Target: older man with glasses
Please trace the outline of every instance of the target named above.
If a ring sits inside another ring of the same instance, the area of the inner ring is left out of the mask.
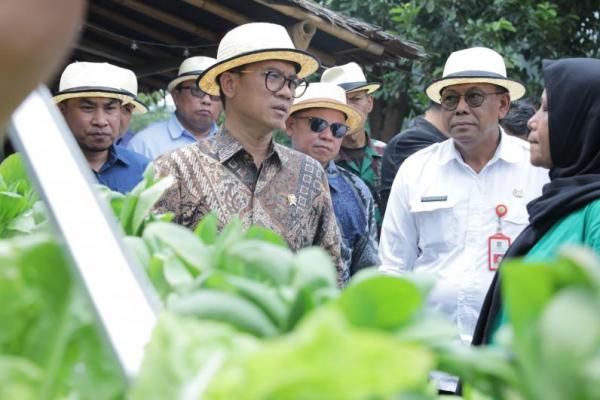
[[[337,269],[339,282],[342,283],[341,239],[334,215],[325,172],[316,160],[274,142],[272,136],[274,129],[284,129],[294,97],[303,94],[307,84],[303,78],[313,73],[320,65],[313,55],[295,48],[284,26],[267,23],[249,23],[235,28],[226,34],[219,44],[217,62],[202,73],[197,82],[200,89],[210,95],[221,97],[225,115],[223,127],[215,136],[172,152],[158,159],[156,163],[159,176],[171,175],[176,179],[155,207],[158,212],[174,212],[176,222],[193,229],[204,215],[215,212],[221,227],[234,218],[240,218],[244,226],[257,225],[271,229],[282,237],[293,251],[312,245],[323,247],[330,254]]]
[[[362,268],[379,265],[377,238],[377,228],[375,217],[374,200],[366,184],[355,174],[335,164],[334,160],[340,149],[343,138],[359,129],[363,121],[363,114],[354,107],[347,105],[345,91],[337,85],[326,83],[311,83],[303,95],[295,100],[291,108],[291,114],[286,123],[286,132],[290,136],[293,148],[314,158],[326,169],[335,214],[342,236],[342,258],[344,262],[342,280],[345,284],[352,275]]]
[[[414,271],[431,275],[436,281],[429,299],[431,307],[442,312],[457,326],[460,337],[465,344],[470,343],[481,306],[495,271],[509,245],[528,224],[526,204],[541,194],[541,188],[549,179],[547,170],[529,164],[529,147],[527,143],[504,133],[498,122],[509,110],[510,102],[524,96],[525,88],[521,83],[507,78],[505,64],[501,55],[488,48],[471,48],[452,53],[445,64],[443,78],[429,85],[426,92],[430,99],[441,104],[443,121],[450,139],[430,146],[412,155],[402,164],[393,183],[383,225],[379,250],[382,263],[381,270],[390,273],[400,274]],[[450,377],[441,377],[439,384],[440,389],[452,391],[457,383]]]
[[[176,110],[169,120],[157,122],[152,124],[132,137],[127,145],[129,149],[145,155],[151,159],[155,159],[160,155],[214,135],[218,130],[216,122],[220,115],[222,108],[220,97],[203,92],[195,83],[199,75],[216,61],[214,58],[199,56],[185,59],[180,66],[178,75],[169,83],[167,88],[171,95],[175,104]]]

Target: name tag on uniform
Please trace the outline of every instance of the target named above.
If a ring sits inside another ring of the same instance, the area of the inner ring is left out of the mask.
[[[489,270],[493,271],[497,270],[503,258],[511,243],[511,238],[501,233],[496,233],[488,238],[488,264]]]
[[[421,197],[421,202],[440,202],[447,201],[448,197],[449,196],[444,195],[442,196],[425,196]]]

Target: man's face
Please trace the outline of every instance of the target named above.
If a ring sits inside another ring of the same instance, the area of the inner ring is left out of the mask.
[[[176,106],[176,112],[179,119],[186,129],[198,134],[207,133],[218,118],[222,109],[222,105],[220,100],[217,96],[211,99],[209,95],[199,90],[194,80],[188,80],[180,83],[171,93],[173,99]]]
[[[528,128],[531,130],[527,140],[530,142],[530,160],[532,165],[548,168],[552,168],[553,164],[551,157],[550,148],[548,114],[547,97],[546,90],[544,90],[541,99],[541,106],[533,116],[528,120]]]
[[[466,84],[448,86],[442,90],[442,116],[445,127],[450,136],[456,141],[459,146],[471,146],[491,140],[496,140],[499,129],[498,120],[505,116],[509,109],[510,99],[507,93],[496,94],[503,90],[495,85],[484,83]],[[451,111],[444,106],[444,99],[457,101],[456,108]],[[476,100],[480,100],[483,95],[483,100],[480,105],[469,104],[465,98],[465,94],[472,104]]]
[[[367,90],[360,91],[352,92],[346,94],[347,102],[350,105],[358,109],[365,116],[364,123],[365,125],[367,122],[367,118],[369,114],[373,108],[373,97],[367,94]],[[362,130],[358,130],[357,133],[362,133]],[[363,131],[365,126],[363,125]]]
[[[226,110],[227,115],[246,123],[248,128],[259,131],[270,132],[276,129],[285,129],[285,124],[293,99],[294,92],[289,86],[289,81],[286,81],[280,89],[276,91],[268,90],[266,83],[266,79],[296,79],[295,65],[290,62],[275,60],[268,60],[242,66],[240,73],[227,72],[221,78],[221,87],[227,97]]]
[[[85,152],[102,152],[107,150],[111,146],[119,131],[121,118],[121,105],[119,100],[109,98],[97,97],[90,97],[88,98],[75,98],[66,100],[60,103],[59,107],[66,121],[81,149]]]
[[[286,132],[291,137],[293,148],[314,158],[324,165],[337,156],[342,142],[342,138],[335,138],[331,130],[331,125],[336,123],[345,124],[346,119],[344,114],[340,111],[326,108],[313,108],[299,111],[288,118],[286,125],[287,127]],[[311,120],[308,118],[320,118],[326,121],[329,126],[319,133],[311,130]]]
[[[125,134],[129,127],[131,120],[134,106],[132,105],[134,104],[127,104],[125,105],[121,105],[121,115],[120,128],[119,132],[118,137],[122,137]]]

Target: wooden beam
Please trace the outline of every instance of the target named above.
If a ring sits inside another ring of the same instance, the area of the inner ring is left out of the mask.
[[[128,47],[132,45],[134,39],[127,39],[127,38],[115,35],[106,34],[104,28],[103,28],[87,22],[83,25],[91,32],[93,32],[97,35],[101,35],[103,39],[109,40],[115,42],[120,43]],[[146,54],[158,58],[173,57],[170,53],[166,52],[155,47],[148,46],[140,44],[136,50],[132,50],[132,52]]]
[[[206,11],[223,18],[237,25],[253,22],[253,20],[240,13],[217,3],[211,0],[180,0],[186,3]],[[318,57],[324,65],[331,66],[335,65],[336,63],[335,59],[325,52],[310,46],[307,50]]]
[[[183,0],[184,2],[223,18],[237,25],[240,25],[252,22],[252,20],[246,16],[221,5],[214,1],[210,0]]]
[[[178,70],[180,66],[180,62],[172,58],[166,60],[158,61],[158,60],[150,64],[146,63],[133,68],[138,78],[150,76]],[[177,75],[175,72],[173,76]]]
[[[285,15],[301,20],[309,20],[314,22],[319,29],[335,37],[362,49],[375,55],[382,55],[385,49],[383,45],[372,41],[368,39],[353,33],[321,18],[313,14],[304,11],[295,7],[283,5],[271,4],[263,0],[253,0],[256,2],[271,9],[275,10]]]
[[[154,28],[150,28],[135,20],[127,17],[122,14],[119,14],[110,10],[105,9],[95,4],[89,4],[88,8],[90,12],[106,18],[120,25],[134,30],[142,34],[157,40],[166,44],[173,44],[178,45],[182,43],[174,36],[159,31]]]
[[[112,49],[100,48],[94,44],[85,44],[80,42],[75,45],[74,49],[79,51],[99,57],[106,60],[115,62],[122,65],[127,65],[127,66],[132,64],[132,60],[117,54]]]
[[[165,23],[179,29],[200,37],[210,42],[216,42],[219,40],[219,36],[215,33],[199,26],[195,24],[166,12],[157,9],[151,6],[147,5],[135,0],[114,0],[112,1],[161,22]]]

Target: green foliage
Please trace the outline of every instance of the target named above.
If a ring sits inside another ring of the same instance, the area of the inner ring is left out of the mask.
[[[143,103],[148,106],[149,110],[147,114],[134,114],[131,120],[129,129],[133,132],[138,132],[140,131],[152,123],[169,119],[174,110],[166,106],[165,101],[166,92],[163,90],[158,90],[151,93],[139,93],[138,96]]]
[[[63,256],[61,247],[47,235],[39,233],[0,241],[0,325],[0,397],[8,399],[119,399],[124,398],[125,384],[117,366],[98,331],[95,319],[88,301],[71,275],[67,261]]]
[[[600,7],[596,1],[582,1],[554,0],[541,2],[536,0],[495,0],[482,2],[473,0],[412,0],[408,1],[392,0],[378,0],[366,2],[355,0],[326,0],[321,2],[331,8],[377,25],[405,39],[421,44],[428,55],[424,58],[413,62],[409,73],[399,70],[396,65],[384,65],[380,68],[381,76],[371,77],[385,81],[383,96],[389,103],[408,95],[411,115],[421,113],[428,101],[423,91],[428,84],[441,76],[444,63],[451,52],[473,46],[483,46],[492,48],[504,56],[509,77],[524,82],[528,89],[528,95],[537,101],[542,88],[541,60],[547,58],[580,57],[599,57]]]
[[[41,228],[44,224],[46,220],[43,210],[43,206],[29,181],[28,181],[24,164],[19,154],[13,154],[5,159],[0,165],[0,237],[9,237],[17,235],[30,233]]]

